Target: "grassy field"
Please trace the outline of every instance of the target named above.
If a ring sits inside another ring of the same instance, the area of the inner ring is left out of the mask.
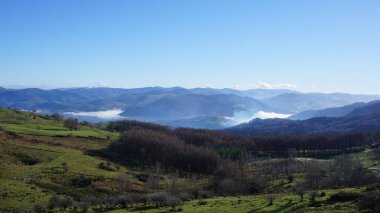
[[[5,209],[2,211],[20,211],[30,209],[37,202],[47,203],[48,199],[54,194],[66,194],[73,197],[92,196],[99,194],[96,190],[89,187],[74,187],[67,183],[71,180],[84,176],[93,180],[97,190],[103,189],[105,193],[113,190],[111,182],[118,172],[127,172],[126,168],[120,166],[120,171],[107,171],[99,168],[99,164],[106,161],[99,158],[85,154],[87,150],[95,150],[105,148],[110,142],[110,140],[105,140],[108,136],[111,140],[117,138],[117,134],[102,130],[85,126],[78,131],[69,131],[63,127],[63,122],[58,121],[50,117],[21,112],[2,108],[0,111],[0,127],[7,132],[0,133],[0,209]],[[65,169],[63,165],[67,165],[67,171]]]
[[[119,174],[126,174],[130,182],[132,192],[147,193],[146,184],[146,177],[154,173],[152,168],[138,169],[130,165],[124,166],[109,162],[101,157],[90,154],[91,152],[104,149],[117,138],[118,134],[94,127],[84,126],[78,131],[69,131],[63,127],[63,122],[57,120],[52,117],[0,108],[0,161],[0,212],[27,212],[32,210],[33,206],[37,203],[47,204],[49,199],[55,194],[79,200],[94,198],[106,199],[111,195],[117,194],[119,186],[115,181]],[[291,187],[303,180],[305,174],[294,174],[294,179],[291,183],[287,181],[287,176],[279,176],[272,178],[263,194],[246,196],[224,197],[216,197],[190,200],[176,207],[176,211],[187,213],[202,212],[208,213],[241,212],[358,212],[356,201],[333,202],[330,199],[331,195],[344,191],[358,193],[364,193],[365,187],[321,190],[317,191],[316,202],[310,202],[310,191],[305,194],[304,198],[288,192]],[[94,206],[88,211],[119,213],[138,212],[155,213],[172,212],[171,207],[161,207],[157,208],[153,205],[134,204],[127,209],[115,209],[102,206]],[[367,150],[363,152],[352,154],[356,157],[368,168],[380,174],[380,165],[373,150]],[[268,164],[276,163],[277,159],[256,161],[251,165],[252,171]],[[211,176],[197,176],[197,183],[201,188],[211,184]],[[160,181],[158,185],[161,189],[165,189],[165,184],[169,182],[171,173],[157,175]],[[185,187],[195,185],[183,175],[177,179],[178,185]],[[77,180],[89,180],[91,184],[81,185],[76,185]],[[296,160],[300,162],[309,161],[313,159],[300,158]],[[319,164],[328,163],[331,160],[318,160]],[[101,164],[107,165],[110,169],[100,168]],[[273,199],[273,204],[269,205],[269,199]],[[65,211],[72,212],[73,208]]]
[[[268,199],[267,195],[248,196],[230,197],[221,197],[198,200],[194,200],[185,203],[177,208],[178,212],[191,213],[224,213],[237,212],[241,213],[266,212],[281,212],[285,213],[300,212],[358,212],[355,203],[349,201],[345,202],[330,202],[329,199],[331,195],[341,191],[352,192],[359,192],[359,189],[340,189],[338,190],[326,190],[318,192],[319,194],[323,191],[326,195],[322,197],[317,197],[315,203],[310,203],[308,196],[306,195],[302,201],[300,197],[293,194],[277,194],[273,195],[274,200],[273,205],[269,205]],[[171,208],[169,207],[154,209],[145,208],[142,206],[135,206],[128,210],[120,210],[108,211],[111,213],[129,213],[136,212],[157,213],[172,212]]]
[[[369,149],[357,154],[356,155],[360,160],[363,164],[363,165],[376,173],[380,176],[380,163],[378,158],[376,158],[374,151]]]
[[[29,135],[48,136],[64,136],[93,137],[106,139],[108,137],[114,139],[118,137],[117,133],[113,133],[95,128],[92,128],[88,126],[83,126],[77,131],[70,131],[63,126],[63,122],[48,116],[44,116],[26,112],[22,112],[1,108],[0,109],[0,128],[6,131],[13,132],[19,134]]]
[[[0,174],[0,206],[4,207],[7,209],[17,210],[30,209],[36,201],[45,202],[55,193],[66,194],[76,197],[85,196],[91,188],[79,188],[66,185],[65,182],[83,175],[97,181],[98,188],[104,188],[105,191],[112,190],[108,185],[118,172],[114,171],[108,171],[98,168],[98,165],[105,160],[86,155],[80,150],[69,149],[64,147],[52,147],[48,145],[40,144],[28,144],[18,141],[13,140],[11,141],[0,141],[0,151],[1,155]],[[67,165],[67,172],[64,172],[63,163]],[[120,172],[127,171],[122,166]],[[97,194],[91,191],[90,195]]]

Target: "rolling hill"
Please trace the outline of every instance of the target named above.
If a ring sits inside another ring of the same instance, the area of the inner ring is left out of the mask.
[[[280,109],[287,110],[287,113],[292,113],[290,114],[298,113],[309,110],[318,110],[335,107],[341,107],[352,104],[358,102],[368,102],[380,99],[380,96],[372,95],[357,95],[338,93],[324,94],[326,93],[288,93],[282,94],[268,99],[261,100],[266,104],[274,108],[278,108]]]
[[[380,102],[376,101],[357,108],[347,115],[340,117],[318,117],[300,121],[284,119],[270,119],[264,120],[256,119],[251,121],[225,130],[227,132],[239,135],[254,136],[259,136],[298,135],[306,135],[334,133],[361,132],[375,131],[380,130]]]

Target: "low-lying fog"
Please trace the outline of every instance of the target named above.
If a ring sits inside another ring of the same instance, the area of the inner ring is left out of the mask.
[[[118,109],[112,109],[110,110],[99,111],[87,112],[68,112],[62,113],[66,116],[79,118],[80,119],[89,118],[107,121],[113,120],[124,119],[126,118],[120,115],[123,111],[124,110]]]
[[[243,111],[239,111],[241,112],[236,112],[233,117],[224,117],[229,120],[226,124],[228,126],[232,126],[251,121],[251,120],[259,118],[260,119],[272,119],[277,118],[284,119],[289,117],[293,114],[282,114],[273,112],[269,112],[261,111],[250,113]]]
[[[245,111],[235,112],[232,117],[224,117],[226,121],[220,124],[225,127],[229,127],[248,122],[254,119],[268,119],[279,118],[283,119],[292,115],[290,114],[281,114],[273,112],[267,112],[263,111],[253,112],[250,113]],[[78,119],[82,121],[84,120],[92,122],[107,121],[126,119],[126,117],[119,115],[124,111],[121,109],[112,109],[110,110],[99,111],[87,112],[66,112],[62,114],[67,117],[73,117]]]

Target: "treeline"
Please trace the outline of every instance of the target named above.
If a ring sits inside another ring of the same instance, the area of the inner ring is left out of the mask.
[[[204,173],[210,173],[214,171],[220,161],[224,159],[236,161],[243,161],[252,158],[263,157],[311,157],[322,158],[329,157],[346,152],[351,152],[363,150],[368,145],[378,142],[378,138],[374,139],[374,136],[362,133],[356,133],[337,135],[293,136],[263,137],[256,137],[252,138],[239,136],[235,136],[222,132],[207,130],[183,128],[173,129],[158,125],[144,122],[123,120],[125,121],[112,122],[107,126],[108,130],[121,132],[121,137],[120,141],[114,142],[107,151],[125,160],[136,160],[150,164],[160,162],[167,166],[176,168],[184,171],[188,171]]]
[[[268,137],[258,137],[254,138],[255,148],[257,149],[251,150],[255,155],[266,154],[272,157],[315,157],[320,158],[329,157],[346,152],[362,151],[366,146],[371,144],[371,140],[368,140],[368,135],[363,133],[349,133],[351,134],[331,135],[300,136],[290,136]]]
[[[133,130],[126,131],[122,133],[120,141],[112,143],[108,151],[114,153],[122,159],[131,160],[136,160],[154,165],[156,162],[160,162],[167,166],[176,168],[185,171],[190,171],[200,173],[212,173],[215,169],[221,159],[218,154],[210,150],[199,147],[186,143],[175,136],[167,134],[163,132],[146,129],[131,129]]]
[[[156,124],[146,122],[131,120],[121,120],[119,121],[114,121],[109,123],[107,127],[107,130],[112,131],[122,132],[131,130],[138,129],[151,130],[161,132],[170,132],[170,129],[164,126]]]

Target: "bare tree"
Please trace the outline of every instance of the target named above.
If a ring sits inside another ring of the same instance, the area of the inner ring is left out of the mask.
[[[115,186],[119,192],[125,192],[130,190],[131,186],[131,185],[128,175],[124,173],[120,173],[120,175],[119,173],[115,180]]]
[[[145,187],[153,192],[155,192],[158,188],[158,186],[159,178],[156,176],[151,175],[151,177],[150,175],[146,183]]]
[[[67,118],[69,119],[66,119],[64,123],[64,127],[68,128],[70,131],[75,130],[79,130],[80,125],[78,121],[77,120],[72,118]]]
[[[298,195],[299,196],[300,196],[301,201],[303,201],[305,192],[305,187],[303,185],[299,184],[295,186],[294,186],[293,190],[294,194]]]
[[[268,206],[274,205],[273,204],[275,198],[273,194],[268,194],[266,198],[268,202]]]

